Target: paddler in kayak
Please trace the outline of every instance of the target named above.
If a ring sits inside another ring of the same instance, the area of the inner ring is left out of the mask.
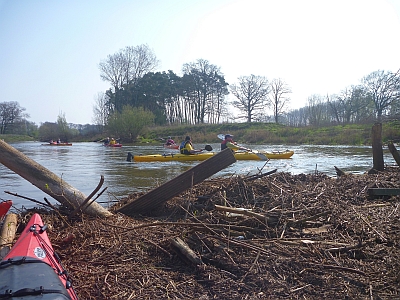
[[[240,146],[235,142],[233,140],[233,135],[227,134],[226,136],[225,134],[225,138],[221,143],[221,151],[227,148],[231,149],[234,153],[235,152],[238,150],[252,151],[250,149]]]
[[[183,154],[189,155],[198,153],[203,151],[202,149],[198,150],[194,149],[192,143],[190,136],[186,136],[185,140],[182,142],[179,148],[180,149],[180,153]]]
[[[116,141],[113,137],[109,143],[109,145],[115,145],[116,143]]]
[[[175,143],[175,141],[170,137],[172,136],[168,136],[168,138],[165,144],[165,145],[169,146],[170,145],[174,145]]]

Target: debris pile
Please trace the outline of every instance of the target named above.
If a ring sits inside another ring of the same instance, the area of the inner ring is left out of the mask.
[[[82,215],[74,220],[64,221],[54,212],[42,213],[44,221],[51,224],[54,229],[49,235],[66,269],[70,272],[76,291],[81,299],[297,299],[400,299],[400,195],[372,199],[368,194],[369,188],[400,188],[400,169],[392,166],[381,173],[366,175],[344,175],[334,179],[321,173],[293,175],[286,173],[275,173],[268,176],[218,178],[207,180],[189,189],[186,193],[176,197],[149,215],[131,218],[118,213],[109,218],[90,218]],[[129,201],[140,196],[136,193],[123,201]]]

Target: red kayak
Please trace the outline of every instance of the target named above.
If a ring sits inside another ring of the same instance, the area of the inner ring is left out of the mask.
[[[11,200],[7,200],[7,201],[0,202],[0,219],[1,221],[4,216],[5,216],[12,205],[12,201]]]
[[[44,146],[72,146],[72,143],[66,143],[62,142],[64,143],[60,143],[52,142],[54,143],[42,144]]]
[[[0,299],[42,299],[73,300],[78,299],[70,281],[67,273],[62,266],[59,257],[54,251],[50,241],[46,232],[47,226],[43,222],[39,214],[35,213],[31,218],[15,244],[5,258],[0,263]]]
[[[118,143],[116,144],[104,144],[104,146],[109,147],[122,147],[122,144]]]
[[[173,149],[177,150],[179,149],[179,145],[175,144],[163,144],[163,147],[167,149]]]

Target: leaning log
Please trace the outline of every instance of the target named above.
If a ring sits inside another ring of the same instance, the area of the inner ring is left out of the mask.
[[[334,166],[336,173],[338,177],[346,175],[346,173],[340,169],[338,167]]]
[[[78,208],[87,198],[84,194],[44,167],[9,145],[0,139],[0,163],[19,175],[44,192],[49,195],[63,205],[71,209],[72,210]],[[107,217],[113,214],[97,203],[94,203],[84,211],[89,215]]]
[[[226,149],[206,160],[175,178],[160,186],[120,208],[118,211],[126,215],[131,216],[138,213],[145,213],[153,210],[159,208],[161,204],[178,195],[184,191],[199,183],[227,167],[236,161],[235,157],[230,149]]]
[[[393,157],[398,165],[400,166],[400,155],[395,146],[393,143],[394,142],[389,142],[388,145],[388,147]]]
[[[17,225],[18,218],[16,214],[12,213],[8,213],[6,217],[0,232],[0,260],[6,256],[11,248],[11,245],[15,237]]]

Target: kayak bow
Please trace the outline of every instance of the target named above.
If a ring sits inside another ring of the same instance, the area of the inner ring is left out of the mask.
[[[62,266],[59,257],[54,251],[46,232],[47,226],[43,224],[42,220],[39,214],[35,213],[31,218],[15,244],[0,264],[0,299],[4,298],[9,299],[41,299],[74,300],[78,299],[70,281],[67,273]]]
[[[12,205],[12,200],[8,200],[0,202],[0,219],[1,221],[4,216],[5,216]]]

